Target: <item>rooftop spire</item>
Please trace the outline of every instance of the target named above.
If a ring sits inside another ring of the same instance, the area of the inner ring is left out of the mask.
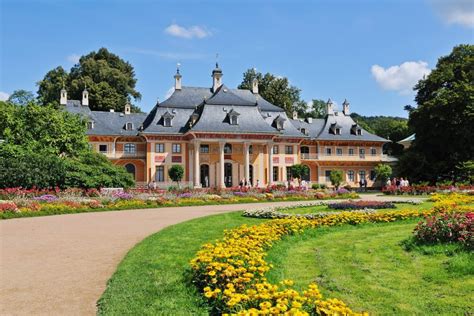
[[[180,69],[179,69],[181,64],[179,63],[177,63],[177,70],[175,76],[174,75],[175,81],[175,90],[180,90],[182,89],[182,85],[181,80],[182,77],[180,73]]]

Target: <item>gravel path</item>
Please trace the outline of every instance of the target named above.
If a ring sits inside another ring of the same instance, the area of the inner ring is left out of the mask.
[[[301,202],[278,202],[270,203],[183,207],[89,213],[14,219],[0,221],[0,315],[93,315],[96,311],[96,302],[104,291],[107,282],[124,256],[135,244],[151,234],[171,225],[191,219],[203,216],[270,205],[287,206]],[[363,200],[393,200],[393,197],[362,195]]]

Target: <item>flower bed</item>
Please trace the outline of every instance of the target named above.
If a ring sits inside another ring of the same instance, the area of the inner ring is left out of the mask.
[[[8,201],[0,201],[0,219],[18,217],[73,213],[102,210],[110,210],[151,208],[173,206],[182,206],[203,205],[281,201],[316,200],[342,198],[358,198],[356,193],[346,193],[323,192],[311,190],[288,190],[275,187],[276,188],[233,190],[235,189],[221,190],[206,189],[194,190],[184,189],[180,191],[150,190],[138,189],[125,191],[118,189],[94,190],[69,189],[64,191],[58,190],[37,190],[31,189],[27,190],[18,188],[0,190],[0,197]],[[11,203],[15,204],[14,208]]]
[[[370,213],[354,212],[340,212],[314,219],[299,218],[277,219],[252,226],[245,225],[225,232],[223,238],[212,244],[205,244],[190,263],[193,273],[193,282],[201,290],[213,313],[218,314],[232,313],[237,315],[280,314],[287,313],[297,315],[349,315],[356,314],[340,300],[334,299],[324,299],[318,289],[317,284],[312,284],[305,290],[301,292],[293,289],[291,280],[285,280],[278,284],[270,284],[265,277],[265,273],[272,267],[265,261],[266,251],[277,241],[286,235],[301,233],[306,229],[347,224],[357,224],[371,222],[388,222],[437,214],[438,210],[434,206],[431,210],[419,211],[415,210],[383,211]],[[435,203],[441,202],[445,199],[453,199],[449,196],[445,196]]]
[[[243,216],[248,217],[260,218],[279,219],[295,217],[300,218],[312,219],[319,218],[338,213],[339,212],[318,212],[306,214],[298,214],[287,212],[291,210],[302,208],[319,206],[324,205],[330,206],[334,204],[323,201],[316,201],[312,202],[303,203],[288,207],[279,207],[269,206],[258,209],[246,210],[243,212]],[[423,203],[418,200],[409,200],[405,201],[389,201],[385,203],[395,204],[399,203],[417,205]],[[352,212],[372,213],[376,211],[375,209],[361,206],[359,209],[351,209]],[[365,203],[359,204],[367,206],[371,203],[381,203],[374,201],[359,201],[362,202],[370,202],[366,204]],[[354,201],[350,201],[353,203],[358,203]]]
[[[328,204],[328,208],[333,209],[339,210],[343,210],[368,209],[386,209],[395,208],[395,204],[391,202],[373,201],[345,201],[347,202],[332,203]]]
[[[452,243],[450,242],[460,243],[468,249],[474,250],[474,213],[460,213],[456,212],[448,213],[449,212],[441,214],[427,217],[416,226],[413,233],[415,241],[419,243],[435,244],[436,243]]]
[[[265,274],[271,267],[265,260],[266,252],[273,244],[284,236],[291,234],[302,233],[305,229],[346,224],[358,224],[368,222],[387,222],[433,214],[434,210],[426,211],[407,210],[403,211],[389,211],[373,213],[343,212],[316,219],[307,219],[297,218],[272,220],[259,225],[251,226],[244,225],[238,228],[225,232],[224,238],[213,244],[206,244],[191,262],[194,283],[199,287],[214,313],[234,313],[238,315],[260,314],[280,314],[288,312],[303,315],[356,314],[342,302],[336,299],[323,299],[316,284],[312,284],[305,290],[301,292],[292,289],[292,280],[287,280],[279,284],[271,284],[266,281]]]
[[[462,185],[456,186],[452,185],[434,186],[423,185],[401,186],[397,187],[397,186],[392,185],[390,186],[386,186],[382,188],[382,192],[387,195],[420,195],[429,194],[437,192],[447,193],[452,192],[474,192],[474,186],[470,185]]]

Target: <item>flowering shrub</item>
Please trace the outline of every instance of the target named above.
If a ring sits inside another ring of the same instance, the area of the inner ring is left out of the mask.
[[[370,201],[346,201],[348,202],[332,203],[328,204],[328,207],[332,209],[342,210],[361,209],[369,208],[374,209],[384,209],[395,208],[395,207],[394,203],[390,202]]]
[[[313,283],[305,290],[301,292],[292,289],[292,280],[285,280],[279,284],[270,284],[265,277],[265,273],[272,267],[265,261],[266,251],[277,241],[286,235],[302,233],[305,229],[346,224],[356,224],[368,222],[387,222],[433,214],[434,210],[420,212],[415,210],[405,210],[403,211],[389,211],[374,213],[342,212],[315,219],[292,218],[272,220],[259,225],[249,226],[245,225],[225,232],[223,238],[212,244],[205,244],[190,263],[193,273],[193,281],[199,287],[212,309],[212,313],[229,313],[239,315],[277,314],[302,315],[355,315],[355,313],[341,301],[336,299],[324,299],[318,289],[317,285]]]
[[[133,198],[134,197],[133,194],[127,193],[128,192],[119,191],[114,193],[113,192],[113,197],[117,198],[118,199],[125,200],[129,200]]]
[[[414,230],[414,237],[417,242],[426,243],[453,242],[459,242],[468,248],[474,250],[474,213],[469,212],[465,213],[451,212],[427,217],[422,221],[420,221]]]
[[[33,200],[39,201],[50,202],[55,201],[59,198],[57,196],[50,194],[46,194],[48,195],[42,195],[37,197],[33,197]]]
[[[421,185],[403,186],[398,187],[393,185],[383,187],[382,190],[383,193],[389,195],[399,195],[403,194],[412,195],[417,195],[428,194],[438,192],[445,192],[443,193],[462,191],[474,191],[474,186],[469,185],[465,185],[453,186],[454,185],[446,186],[429,186],[425,184],[419,184]]]
[[[8,201],[0,201],[0,212],[17,212],[19,211],[17,206],[15,203]]]

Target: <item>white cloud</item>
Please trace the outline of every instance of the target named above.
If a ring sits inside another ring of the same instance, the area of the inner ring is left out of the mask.
[[[168,34],[172,36],[184,38],[188,39],[197,38],[201,39],[212,35],[212,33],[203,27],[199,26],[191,26],[187,28],[179,25],[175,23],[174,23],[166,27],[164,31]]]
[[[413,62],[415,61],[410,61],[400,64],[402,65],[397,65],[387,68],[377,65],[372,65],[371,70],[372,74],[378,84],[385,90],[392,90],[400,92],[402,94],[408,94],[412,93],[412,88],[423,76],[428,75],[431,71],[428,67],[427,63],[423,61]]]
[[[10,95],[8,93],[0,91],[0,101],[4,101],[8,100],[8,99]]]
[[[173,93],[175,90],[174,86],[169,89],[167,91],[165,95],[165,96],[164,100],[168,99]]]
[[[474,3],[470,0],[432,0],[431,2],[434,9],[441,18],[448,24],[458,24],[467,27],[474,28]]]
[[[72,54],[67,57],[67,59],[68,61],[75,64],[79,63],[79,60],[81,56],[76,54]]]

